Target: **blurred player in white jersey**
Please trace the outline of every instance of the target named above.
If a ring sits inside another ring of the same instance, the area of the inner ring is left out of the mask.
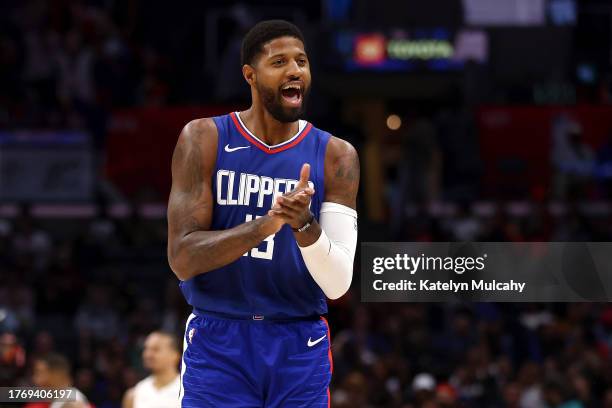
[[[150,334],[146,339],[143,352],[143,363],[146,369],[150,370],[151,374],[125,393],[122,404],[123,408],[179,408],[179,399],[180,383],[178,367],[181,356],[181,349],[176,339],[172,334],[157,331]]]

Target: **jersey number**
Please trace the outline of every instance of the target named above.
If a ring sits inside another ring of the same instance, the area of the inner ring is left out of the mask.
[[[254,258],[265,259],[271,260],[273,256],[274,244],[274,240],[275,234],[272,234],[264,239],[262,243],[266,242],[266,246],[264,251],[262,251],[257,247],[252,248],[249,252],[246,253],[242,256],[248,256],[250,251],[250,256]],[[246,214],[246,218],[245,222],[250,222],[253,218],[252,214]],[[256,216],[256,218],[260,218],[262,216]]]

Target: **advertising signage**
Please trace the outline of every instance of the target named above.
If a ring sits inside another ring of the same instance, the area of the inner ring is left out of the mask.
[[[412,71],[417,70],[434,71],[459,70],[463,68],[466,62],[470,60],[480,63],[485,63],[488,58],[488,38],[486,32],[479,30],[460,30],[455,32],[445,29],[436,29],[404,30],[396,30],[388,32],[362,32],[348,31],[336,33],[334,40],[334,47],[339,60],[334,63],[347,71]]]

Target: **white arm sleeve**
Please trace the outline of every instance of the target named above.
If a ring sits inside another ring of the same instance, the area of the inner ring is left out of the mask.
[[[320,236],[316,242],[306,247],[299,247],[306,265],[312,277],[329,299],[336,299],[344,295],[349,288],[352,279],[354,258],[357,241],[357,215],[356,211],[346,206],[331,202],[323,202],[321,208],[319,221],[322,231]]]

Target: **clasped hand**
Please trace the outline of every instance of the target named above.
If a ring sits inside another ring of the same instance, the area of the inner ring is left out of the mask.
[[[302,227],[311,220],[312,214],[309,207],[311,200],[311,196],[315,193],[314,189],[310,187],[308,183],[310,172],[310,165],[306,163],[302,166],[300,173],[300,178],[294,190],[277,197],[272,207],[268,212],[269,216],[283,223],[289,224],[292,229],[297,229]]]

